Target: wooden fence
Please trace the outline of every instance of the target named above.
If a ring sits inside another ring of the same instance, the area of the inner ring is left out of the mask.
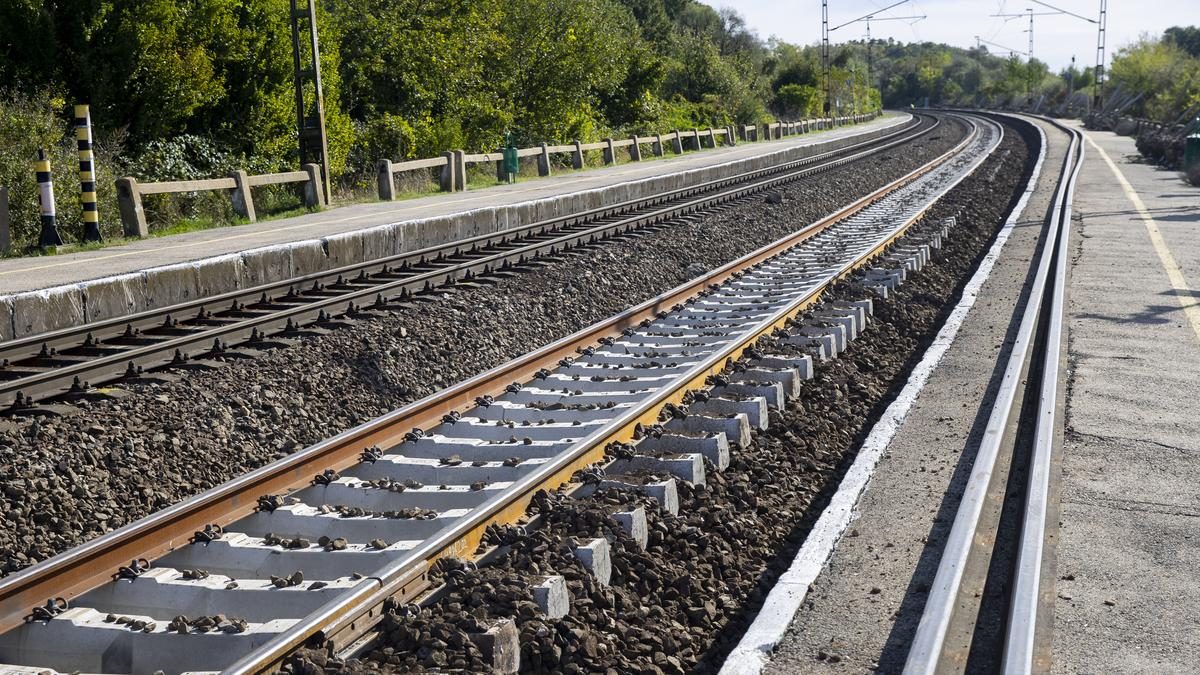
[[[559,145],[541,145],[517,150],[518,157],[536,157],[538,175],[551,176],[554,155],[568,154],[573,169],[583,169],[586,151],[601,151],[605,165],[617,164],[619,150],[628,155],[630,161],[641,161],[645,147],[655,156],[662,156],[669,150],[675,154],[736,143],[769,140],[862,122],[878,117],[881,112],[860,115],[806,120],[734,127],[695,129],[651,136],[635,136],[625,139],[607,139],[592,143],[575,142]],[[148,195],[188,193],[223,190],[228,191],[235,213],[251,222],[257,221],[251,188],[269,185],[303,183],[305,205],[311,207],[325,206],[320,167],[310,163],[300,171],[250,176],[240,170],[225,178],[151,183],[141,183],[131,176],[117,180],[118,202],[124,233],[128,237],[146,237],[148,229],[141,198]],[[460,150],[452,150],[439,157],[399,162],[383,159],[376,164],[379,199],[389,201],[396,199],[396,175],[421,170],[440,169],[440,190],[451,192],[465,190],[468,166],[495,163],[497,178],[505,179],[502,152],[470,154]]]
[[[734,127],[695,129],[651,136],[635,136],[625,139],[607,139],[592,143],[573,142],[561,145],[549,145],[544,143],[539,146],[517,149],[518,158],[537,157],[538,176],[552,175],[552,155],[569,154],[572,169],[583,169],[585,151],[602,151],[604,165],[617,164],[619,150],[624,150],[631,161],[641,161],[643,147],[648,147],[654,156],[663,156],[669,147],[672,153],[681,155],[684,151],[716,147],[720,144],[733,145],[740,141],[778,140],[784,137],[866,121],[878,117],[878,113],[757,125],[744,125],[735,132]],[[442,191],[451,192],[465,190],[467,170],[472,165],[495,163],[497,179],[506,179],[502,152],[470,154],[458,150],[445,152],[442,157],[397,162],[385,158],[377,163],[377,183],[379,199],[389,202],[397,197],[396,176],[407,172],[440,168],[439,186]]]

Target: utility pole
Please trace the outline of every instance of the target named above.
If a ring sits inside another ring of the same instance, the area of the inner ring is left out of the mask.
[[[1069,109],[1074,90],[1074,79],[1075,75],[1076,59],[1075,55],[1072,55],[1068,83],[1068,93],[1066,103]]]
[[[1103,105],[1103,83],[1105,72],[1106,25],[1107,17],[1107,0],[1100,0],[1100,8],[1098,24],[1097,57],[1094,78],[1094,94],[1093,109],[1099,111]]]
[[[1036,12],[1031,8],[1027,8],[1026,12],[1015,14],[996,14],[990,16],[1008,19],[1028,17],[1029,26],[1025,32],[1029,34],[1027,58],[1027,105],[1032,105],[1033,97],[1033,73],[1032,62],[1034,58],[1034,16],[1046,16],[1062,14],[1068,14],[1069,12],[1052,7],[1056,11],[1048,12]],[[1045,3],[1032,0],[1038,4],[1050,7]]]
[[[1028,30],[1029,40],[1029,45],[1028,49],[1029,57],[1027,64],[1027,106],[1032,106],[1033,96],[1033,65],[1034,43],[1034,13],[1032,8],[1028,8],[1029,20],[1029,26]]]
[[[1100,0],[1099,18],[1095,19],[1072,12],[1048,3],[1043,0],[1029,0],[1033,3],[1055,10],[1055,14],[1064,14],[1098,25],[1096,70],[1094,80],[1094,96],[1093,105],[1094,109],[1102,108],[1102,100],[1106,39],[1107,5],[1107,0]]]
[[[867,76],[868,88],[872,81],[873,73],[873,47],[870,28],[870,22],[869,18],[866,22],[867,56]],[[881,82],[880,92],[882,98],[882,84]]]
[[[828,12],[828,0],[822,0],[822,60],[825,97],[823,108],[825,118],[830,116],[832,91],[830,65],[830,56]]]
[[[291,0],[291,23],[293,47],[295,91],[300,167],[310,163],[321,166],[325,204],[329,204],[331,200],[331,182],[330,178],[328,145],[320,68],[320,58],[315,0],[307,0],[307,8],[297,6],[305,0]],[[305,88],[310,83],[314,90],[311,116],[306,102]],[[308,56],[311,60],[306,59],[302,35],[305,31],[307,35]]]
[[[832,94],[829,33],[858,22],[867,22],[868,51],[868,84],[871,79],[870,70],[872,58],[869,21],[906,20],[920,21],[928,16],[889,17],[877,18],[875,15],[906,3],[911,0],[901,0],[871,13],[838,25],[832,28],[828,27],[828,0],[822,0],[822,57],[825,92],[825,114],[829,116]],[[882,81],[879,89],[882,96]]]
[[[903,20],[915,22],[927,18],[927,15],[913,16],[889,17],[878,18],[872,15],[863,19],[866,24],[867,56],[868,67],[867,76],[868,86],[873,80],[873,42],[870,25],[871,21],[890,21]],[[879,73],[878,88],[882,100],[884,85],[883,74]]]

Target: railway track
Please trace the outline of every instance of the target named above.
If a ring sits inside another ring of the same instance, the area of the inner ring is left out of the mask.
[[[212,368],[221,360],[252,357],[261,350],[287,345],[291,340],[335,329],[348,322],[429,300],[455,286],[482,284],[556,257],[580,254],[604,241],[668,226],[672,219],[715,208],[792,181],[814,176],[926,135],[941,124],[935,117],[920,116],[901,128],[845,148],[687,188],[421,250],[183,303],[178,305],[6,342],[0,346],[0,414],[34,415],[66,412],[59,405],[79,398],[114,395],[111,386],[141,380],[162,371]]]
[[[293,650],[317,641],[347,653],[364,643],[388,603],[418,602],[434,593],[436,560],[487,555],[484,535],[492,525],[519,522],[535,493],[605,481],[636,485],[670,510],[674,477],[702,484],[706,460],[719,469],[750,426],[763,426],[768,404],[779,405],[816,359],[834,356],[862,329],[869,313],[863,303],[821,303],[822,292],[853,273],[882,293],[925,259],[944,233],[942,226],[922,226],[922,237],[908,238],[927,209],[982,162],[998,145],[1003,131],[991,121],[964,118],[972,131],[958,146],[925,166],[819,222],[608,320],[0,581],[0,662],[42,670],[133,673],[205,671],[259,672],[276,668]],[[790,342],[797,350],[777,355],[757,353],[756,344],[768,334]],[[603,540],[582,543],[578,552],[602,574]],[[688,403],[691,414],[664,422],[662,413]],[[750,368],[731,374],[726,367],[741,356],[752,360]],[[648,470],[660,479],[639,480]]]
[[[1056,124],[1070,139],[1031,290],[1023,307],[1019,327],[988,422],[949,535],[904,670],[908,675],[988,671],[1016,674],[1050,672],[1054,592],[1053,535],[1046,525],[1055,521],[1051,478],[1063,436],[1062,395],[1065,385],[1065,313],[1069,239],[1075,183],[1084,158],[1082,132]],[[1010,525],[1002,510],[1007,496],[1019,503],[1019,514]],[[999,601],[989,602],[988,596],[999,596]],[[995,627],[1000,616],[1007,618]]]

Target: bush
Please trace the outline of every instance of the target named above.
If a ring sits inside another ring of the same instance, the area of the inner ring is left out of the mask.
[[[80,241],[83,233],[82,212],[79,199],[78,157],[73,134],[67,116],[71,114],[64,98],[47,89],[30,94],[0,91],[0,184],[8,188],[9,194],[13,250],[19,252],[38,243],[41,228],[38,186],[34,169],[39,149],[47,149],[55,184],[55,202],[58,224],[64,241]],[[106,237],[118,236],[121,231],[114,184],[115,177],[125,172],[120,150],[122,140],[116,133],[96,138],[94,145],[98,205],[102,234]]]

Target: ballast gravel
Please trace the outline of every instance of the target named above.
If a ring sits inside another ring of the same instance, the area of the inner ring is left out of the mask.
[[[1030,169],[1030,152],[1011,127],[1002,147],[974,176],[950,193],[928,215],[935,221],[954,215],[959,223],[935,262],[911,277],[887,300],[875,299],[875,321],[839,358],[817,365],[815,376],[784,410],[772,411],[769,430],[754,434],[750,447],[734,452],[724,473],[708,466],[707,486],[680,485],[678,517],[662,513],[651,498],[610,489],[577,499],[540,493],[529,511],[544,514],[544,526],[528,536],[508,531],[492,540],[511,548],[495,565],[449,577],[451,591],[432,606],[416,612],[399,609],[385,616],[381,641],[360,660],[336,664],[320,651],[296,656],[285,669],[293,673],[477,671],[487,666],[485,656],[470,643],[469,635],[504,618],[516,621],[523,672],[679,674],[716,672],[821,513],[870,428],[897,393],[935,335],[998,230]],[[536,579],[549,574],[564,575],[571,597],[570,613],[558,620],[545,619],[533,606],[530,588]],[[610,541],[613,572],[608,585],[599,584],[572,554],[575,546],[601,536]],[[644,551],[609,515],[641,505],[649,519],[649,543]],[[831,292],[839,299],[860,299],[865,290],[844,283]]]
[[[81,412],[65,417],[13,421],[0,428],[0,573],[10,573],[91,539],[603,319],[747,253],[832,212],[950,149],[965,133],[960,122],[949,121],[917,141],[777,190],[782,200],[755,196],[715,212],[693,215],[657,233],[603,245],[585,256],[558,261],[484,287],[446,292],[444,298],[274,350],[253,361],[232,360],[220,369],[185,374],[172,382],[136,385],[127,398],[80,403]]]

